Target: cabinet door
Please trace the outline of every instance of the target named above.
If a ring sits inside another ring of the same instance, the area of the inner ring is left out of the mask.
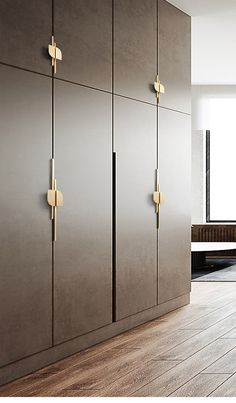
[[[54,32],[57,43],[63,54],[63,61],[58,63],[58,68],[57,77],[74,82],[104,90],[111,91],[112,55],[112,0],[54,0]]]
[[[136,99],[145,101],[156,104],[156,95],[153,88],[153,84],[156,78],[157,70],[157,4],[156,0],[114,0],[114,85],[115,93]]]
[[[158,281],[159,289],[159,304],[190,292],[190,265],[191,247],[190,243],[191,219],[191,214],[190,210],[191,202],[190,196],[191,192],[190,179],[191,168],[190,161],[191,151],[190,147],[191,143],[191,120],[190,116],[176,112],[159,108],[159,174],[161,190],[164,194],[164,202],[160,208],[159,250],[159,277]]]
[[[55,245],[55,303],[55,342],[59,343],[65,340],[81,335],[110,323],[112,318],[111,233],[111,107],[111,95],[69,83],[56,81],[55,104],[56,146],[55,170],[58,186],[64,195],[64,207],[58,208],[57,241]]]
[[[156,134],[156,118],[157,114],[156,107],[139,102],[119,97],[115,98],[115,145],[117,156],[117,254],[116,281],[116,298],[117,320],[121,319],[154,306],[157,302],[157,234],[155,210],[152,198],[152,194],[155,186],[155,173],[157,153]]]
[[[159,21],[159,32],[158,36],[159,42],[159,54],[158,67],[159,77],[162,83],[165,87],[165,94],[161,95],[160,101],[159,105],[164,107],[188,113],[191,113],[191,17],[187,15],[164,0],[158,0],[159,7],[158,11]]]
[[[49,175],[49,163],[51,148],[51,80],[46,77],[5,66],[0,66],[0,185],[1,189],[0,202],[0,245],[1,249],[0,264],[0,365],[4,365],[47,348],[51,346],[52,312],[51,224],[46,197]]]
[[[51,41],[52,29],[52,0],[0,0],[0,62],[16,66],[49,75],[51,74],[51,64],[47,49],[48,45]]]

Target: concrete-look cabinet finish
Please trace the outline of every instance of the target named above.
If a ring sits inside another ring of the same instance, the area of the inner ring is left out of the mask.
[[[191,117],[185,114],[161,108],[159,109],[158,130],[158,141],[159,151],[158,160],[159,178],[161,189],[164,195],[164,201],[160,208],[160,225],[158,237],[159,241],[158,246],[158,302],[163,303],[167,301],[190,292],[191,276],[190,270],[191,230],[191,194],[190,190],[191,186],[191,156],[190,152],[191,144]]]
[[[0,211],[0,385],[116,335],[189,303],[190,281],[190,68],[190,17],[163,0],[14,0],[0,0],[0,117]],[[51,161],[53,157],[57,187],[64,195],[64,206],[57,207],[57,240],[54,241],[50,207],[47,202],[47,192],[52,183]],[[63,59],[57,62],[57,73],[53,70],[47,49],[53,34]],[[153,197],[158,177],[165,197],[160,209],[159,226]],[[158,104],[154,86],[157,75],[166,88]]]
[[[49,166],[48,162],[51,154],[51,85],[50,78],[0,65],[0,172],[1,195],[0,200],[0,251],[0,366],[4,365],[50,347],[52,343],[52,288],[51,245],[50,222],[48,218],[48,208],[45,195],[48,185]]]
[[[190,114],[191,112],[191,18],[165,0],[158,0],[158,46],[159,50],[158,69],[159,77],[165,88],[165,94],[160,97],[159,106],[165,107],[174,110]]]
[[[114,0],[114,89],[115,93],[135,99],[157,104],[156,95],[153,86],[157,72],[157,58],[158,54],[157,37],[157,8],[158,4],[156,0]]]
[[[111,164],[112,160],[111,145],[111,95],[106,93],[64,82],[57,80],[55,84],[55,122],[56,128],[55,139],[56,147],[55,154],[57,182],[65,197],[64,206],[58,210],[58,232],[55,250],[54,285],[55,286],[54,319],[55,323],[54,340],[56,344],[104,326],[112,322],[112,266],[111,247],[112,243],[111,222]]]
[[[155,173],[157,161],[157,112],[155,106],[120,97],[115,97],[114,109],[115,123],[114,135],[115,139],[115,149],[117,157],[116,171],[117,175],[117,222],[116,226],[117,230],[116,293],[116,319],[118,320],[157,305],[157,232],[155,210],[152,198],[152,191],[155,186]]]
[[[0,0],[0,62],[44,74],[51,75],[52,71],[50,63],[50,59],[47,53],[47,47],[51,40],[52,30],[52,0]]]
[[[57,77],[76,83],[105,90],[111,92],[112,88],[112,0],[54,0],[54,32],[56,40],[63,53],[63,61],[58,68]]]

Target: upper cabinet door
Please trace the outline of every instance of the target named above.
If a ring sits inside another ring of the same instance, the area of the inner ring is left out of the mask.
[[[52,0],[0,0],[0,62],[45,74],[51,75],[51,65],[47,50],[48,45],[51,41],[52,27]]]
[[[114,93],[136,99],[156,104],[156,95],[153,86],[157,72],[157,4],[156,0],[114,0]]]
[[[160,80],[165,88],[165,94],[161,94],[159,105],[171,109],[188,113],[191,113],[191,34],[191,18],[187,15],[164,0],[159,0],[159,7],[158,11],[159,21],[159,33],[158,37],[159,41],[159,66],[158,71]]]
[[[58,46],[62,51],[63,59],[58,65],[57,77],[70,81],[92,87],[108,91],[111,91],[112,71],[112,0],[54,0],[54,29],[55,39]]]

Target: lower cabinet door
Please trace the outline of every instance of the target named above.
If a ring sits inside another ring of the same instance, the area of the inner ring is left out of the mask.
[[[51,151],[51,80],[46,77],[5,66],[0,66],[0,213],[0,351],[0,367],[50,347],[52,342],[52,259],[51,226],[46,194],[48,189],[49,169],[49,162]]]
[[[55,125],[56,129],[55,146],[55,174],[57,181],[57,186],[64,194],[64,206],[57,209],[57,240],[55,244],[54,277],[54,338],[56,344],[106,325],[112,322],[112,303],[111,232],[111,166],[112,154],[111,141],[112,137],[111,126],[111,95],[70,83],[59,81],[55,82]]]
[[[159,290],[159,304],[183,295],[189,293],[191,282],[190,260],[191,256],[191,245],[190,241],[191,223],[191,184],[190,180],[191,168],[190,160],[191,154],[191,117],[187,115],[165,109],[159,108],[159,165],[159,175],[161,190],[164,195],[164,202],[160,205],[159,253],[159,276],[158,280]]]
[[[155,172],[157,161],[157,107],[121,97],[115,97],[115,147],[117,158],[117,226],[116,240],[117,244],[116,281],[116,319],[119,320],[157,305],[157,233],[155,207],[153,203],[152,196],[155,186]]]

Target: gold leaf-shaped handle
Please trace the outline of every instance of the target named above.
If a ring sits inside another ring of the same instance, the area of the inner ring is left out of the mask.
[[[154,88],[157,94],[157,99],[160,100],[160,94],[164,94],[165,92],[165,88],[163,84],[161,84],[161,82],[159,78],[159,77],[158,75],[155,83],[154,81]]]
[[[157,192],[156,190],[153,194],[153,200],[156,206],[157,222],[157,228],[159,228],[160,218],[160,206],[165,200],[164,195],[160,190],[160,186],[158,183],[157,188]]]
[[[54,69],[54,73],[56,74],[57,59],[58,60],[62,61],[62,53],[60,49],[56,46],[56,42],[54,40],[54,36],[52,36],[52,40],[51,44],[48,45],[48,52],[52,60],[52,65]]]

